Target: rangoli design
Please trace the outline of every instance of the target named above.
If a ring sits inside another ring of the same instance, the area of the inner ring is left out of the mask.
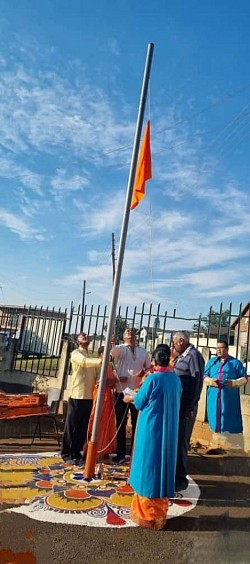
[[[17,513],[22,513],[29,517],[37,520],[67,524],[73,524],[97,527],[133,527],[137,526],[130,520],[130,507],[133,491],[127,483],[129,472],[129,465],[117,466],[110,464],[103,464],[102,479],[94,479],[90,481],[84,480],[84,468],[65,464],[59,454],[45,453],[34,455],[0,455],[0,500],[4,507]],[[180,516],[196,506],[200,493],[199,486],[189,477],[189,485],[186,491],[178,493],[175,498],[169,500],[168,518]]]

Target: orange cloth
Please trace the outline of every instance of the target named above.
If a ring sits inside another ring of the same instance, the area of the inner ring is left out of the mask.
[[[151,160],[150,139],[150,122],[148,121],[146,125],[145,131],[141,147],[140,155],[138,160],[136,172],[132,198],[131,209],[135,208],[145,196],[145,185],[146,181],[152,178]]]
[[[116,422],[113,391],[109,385],[117,380],[113,372],[111,365],[108,365],[107,372],[107,379],[108,383],[106,387],[105,391],[99,430],[98,449],[98,459],[102,458],[106,455],[112,453],[116,448]],[[91,435],[93,424],[96,402],[97,397],[98,385],[96,385],[93,394],[93,406],[89,422],[88,430],[89,438]]]
[[[158,530],[162,529],[165,525],[167,521],[168,502],[168,498],[150,499],[146,497],[141,496],[137,494],[134,494],[132,499],[130,516],[131,514],[131,520],[137,524],[142,527],[151,529]]]

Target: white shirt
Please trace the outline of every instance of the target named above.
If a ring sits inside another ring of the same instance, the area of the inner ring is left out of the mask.
[[[116,370],[119,378],[122,377],[127,377],[127,380],[123,382],[119,382],[116,387],[118,392],[123,392],[124,389],[128,387],[133,390],[138,388],[141,381],[141,378],[130,372],[138,373],[144,368],[149,369],[151,365],[151,361],[150,357],[148,353],[143,347],[135,346],[134,351],[126,344],[114,345],[110,352],[116,362]]]

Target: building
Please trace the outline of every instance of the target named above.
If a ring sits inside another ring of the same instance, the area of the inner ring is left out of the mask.
[[[152,352],[157,345],[161,343],[170,344],[173,335],[175,331],[171,330],[163,330],[160,328],[142,326],[140,330],[139,337],[139,344],[143,347]]]
[[[237,348],[241,347],[242,353],[244,357],[242,361],[250,360],[250,326],[249,322],[250,316],[250,301],[249,300],[245,306],[242,309],[239,316],[237,317],[231,325],[231,328],[234,332],[234,343]]]
[[[235,344],[238,344],[237,343],[241,346],[246,346],[249,339],[249,334],[250,330],[249,329],[250,307],[250,300],[243,308],[240,315],[239,315],[231,325],[231,328],[234,332]]]

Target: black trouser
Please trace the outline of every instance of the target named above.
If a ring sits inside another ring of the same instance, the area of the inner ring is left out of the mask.
[[[127,422],[128,412],[130,409],[132,430],[131,445],[130,453],[131,453],[133,445],[134,438],[138,412],[135,407],[132,403],[127,404],[123,401],[124,393],[116,393],[116,402],[115,406],[117,427],[119,430],[117,436],[117,454],[118,458],[124,458],[126,454],[126,426]]]
[[[188,451],[190,447],[190,441],[198,409],[198,405],[194,408],[193,415],[188,420],[184,417],[184,413],[180,413],[179,422],[178,448],[177,455],[176,478],[176,484],[181,483],[186,481],[186,476],[188,473],[187,467],[188,463]]]
[[[62,443],[61,454],[62,458],[80,459],[80,453],[87,438],[87,433],[88,425],[93,403],[92,399],[75,399],[69,398],[67,408],[67,412]]]

